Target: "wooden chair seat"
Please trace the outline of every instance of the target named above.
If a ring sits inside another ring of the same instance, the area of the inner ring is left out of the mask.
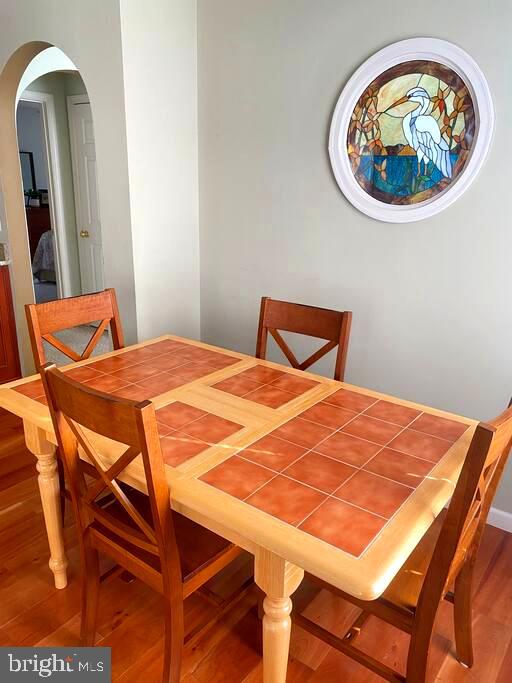
[[[389,604],[414,612],[417,607],[424,580],[430,564],[442,527],[446,514],[446,510],[444,510],[435,520],[418,545],[414,550],[384,593],[381,599]],[[365,609],[371,609],[371,601]]]
[[[175,512],[173,516],[174,528],[179,555],[183,582],[187,583],[199,572],[206,570],[208,566],[218,561],[221,556],[231,549],[229,562],[243,551],[230,542],[180,514]],[[103,525],[99,522],[94,522],[91,526],[97,533],[103,535],[112,542],[129,550],[134,562],[142,561],[149,564],[157,571],[161,571],[160,561],[158,557],[131,543]],[[103,499],[101,507],[118,522],[130,529],[132,535],[139,535],[139,530],[126,510],[118,503],[116,499],[109,495]],[[129,494],[130,499],[145,520],[150,524],[152,519],[149,496],[122,484],[122,489]]]

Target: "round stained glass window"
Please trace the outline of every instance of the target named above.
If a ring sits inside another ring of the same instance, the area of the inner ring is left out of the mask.
[[[399,42],[385,48],[366,61],[354,74],[341,93],[332,120],[329,143],[329,152],[336,180],[346,196],[357,208],[373,217],[390,222],[407,222],[433,215],[450,204],[465,191],[481,167],[491,141],[494,125],[494,111],[487,83],[478,66],[467,53],[451,43],[431,38],[419,38]]]

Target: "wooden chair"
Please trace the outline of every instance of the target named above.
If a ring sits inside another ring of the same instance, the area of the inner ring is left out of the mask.
[[[308,578],[338,596],[360,607],[362,611],[357,620],[341,639],[299,613],[293,618],[295,623],[388,681],[414,683],[424,683],[431,637],[439,604],[444,599],[453,603],[456,652],[459,660],[466,668],[473,665],[472,636],[472,581],[476,558],[489,510],[512,445],[512,407],[490,423],[478,425],[471,443],[449,506],[435,521],[380,599],[370,602],[359,600],[312,576]],[[352,645],[369,615],[376,616],[411,635],[405,677]]]
[[[124,341],[122,327],[114,288],[102,292],[57,300],[40,304],[25,304],[25,309],[34,362],[38,371],[46,362],[43,340],[50,344],[73,361],[88,359],[108,325],[110,325],[113,348],[119,349],[124,347]],[[78,353],[66,345],[52,333],[97,321],[101,321],[82,353]],[[65,485],[64,471],[61,459],[58,454],[57,460],[59,481],[61,494],[61,514],[63,521],[65,514],[65,499],[70,497]],[[90,470],[90,475],[94,477],[94,472]]]
[[[231,543],[171,510],[169,489],[161,451],[154,406],[149,400],[140,403],[115,397],[87,388],[71,379],[48,363],[41,372],[60,449],[64,460],[75,513],[82,562],[82,600],[81,637],[84,646],[93,646],[100,582],[99,553],[104,553],[122,567],[163,595],[165,616],[165,642],[163,682],[178,683],[184,635],[183,601],[234,560],[243,551]],[[94,446],[95,438],[91,432],[124,445],[126,449],[108,467]],[[142,464],[148,495],[133,490],[121,481],[126,468]],[[98,479],[88,483],[84,475],[83,460],[79,457],[79,447],[98,471]],[[218,603],[217,617],[234,601],[232,597]],[[243,587],[236,592],[235,598],[243,594]]]
[[[343,381],[349,340],[352,315],[350,311],[342,312],[276,300],[263,296],[261,303],[256,352],[256,357],[265,360],[268,335],[270,333],[292,366],[303,371],[307,369],[330,351],[338,347],[335,366],[334,379]],[[278,330],[291,332],[326,340],[326,344],[304,361],[300,363]]]
[[[46,363],[46,358],[43,344],[43,340],[50,344],[73,361],[78,361],[88,359],[106,328],[110,325],[113,345],[114,349],[123,348],[124,344],[123,333],[114,289],[108,289],[102,292],[58,300],[40,304],[27,304],[25,308],[34,361],[38,370]],[[52,334],[62,330],[90,323],[100,321],[99,325],[92,335],[87,345],[81,354],[73,350]]]

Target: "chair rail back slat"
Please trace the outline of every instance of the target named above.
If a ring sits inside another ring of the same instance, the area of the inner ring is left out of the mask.
[[[272,299],[268,297],[262,297],[261,304],[256,353],[256,357],[265,359],[269,332],[293,368],[304,370],[308,368],[333,349],[338,347],[334,376],[338,380],[343,380],[349,339],[352,313],[348,311],[342,312]],[[280,331],[296,333],[328,341],[324,345],[305,360],[300,362],[281,335]]]
[[[25,309],[34,360],[38,369],[47,362],[44,348],[43,339],[73,361],[83,360],[89,358],[106,328],[110,325],[114,350],[124,347],[123,332],[114,288],[102,292],[74,297],[38,304],[26,304]],[[99,321],[99,326],[92,334],[90,339],[82,353],[78,353],[53,335],[56,332],[82,325],[87,324]]]

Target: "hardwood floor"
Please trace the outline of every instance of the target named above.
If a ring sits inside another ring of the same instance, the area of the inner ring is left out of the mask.
[[[70,580],[67,589],[56,591],[48,565],[48,551],[37,484],[34,459],[25,449],[21,421],[0,410],[0,645],[77,645],[79,629],[78,555],[70,508],[65,526]],[[451,605],[444,603],[440,611],[432,644],[428,681],[447,682],[509,683],[512,678],[512,536],[488,525],[483,541],[475,584],[474,632],[475,636],[475,665],[472,670],[464,669],[454,658]],[[124,575],[111,577],[102,585],[96,645],[112,646],[113,680],[125,683],[160,681],[163,625],[159,597],[143,584]],[[256,609],[257,594],[254,589],[210,630],[185,650],[182,677],[183,683],[254,683],[262,679],[261,652],[261,628]],[[319,682],[381,683],[381,679],[297,628],[293,628],[288,679],[291,683]],[[304,584],[293,597],[295,607],[328,628],[343,632],[358,611],[353,606]],[[407,640],[406,635],[370,617],[357,644],[384,661],[403,670]],[[213,606],[195,594],[186,603],[186,621],[191,630]],[[215,591],[228,591],[251,570],[245,559],[215,582]]]

